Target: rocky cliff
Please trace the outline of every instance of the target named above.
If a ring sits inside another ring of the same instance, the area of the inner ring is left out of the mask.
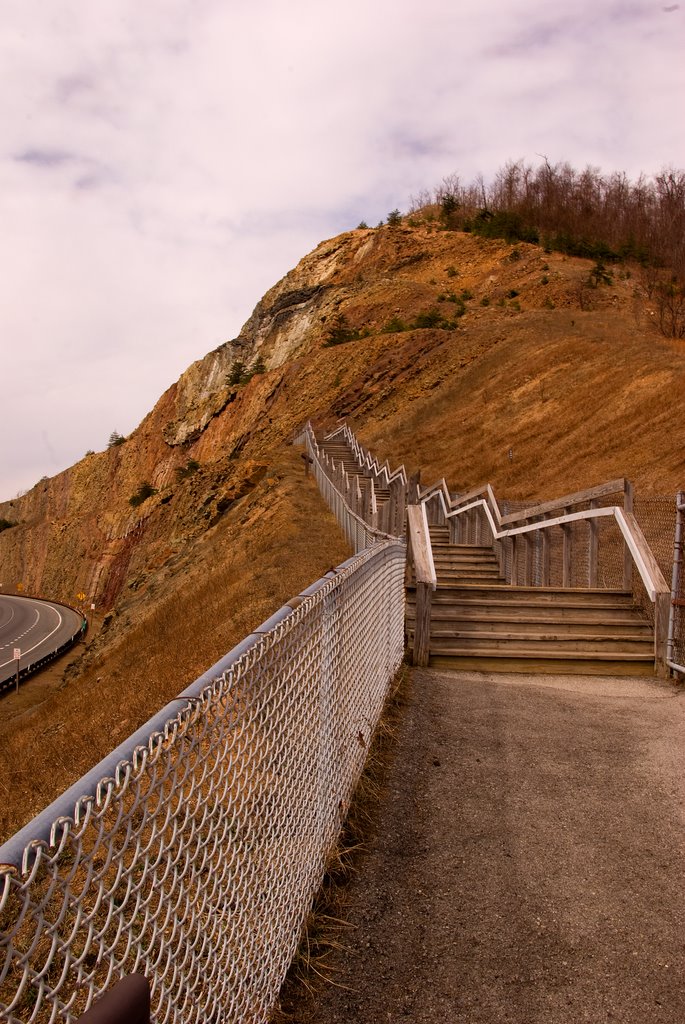
[[[325,421],[347,414],[384,455],[421,466],[428,476],[445,473],[459,487],[487,479],[528,496],[566,490],[613,475],[629,474],[651,489],[666,491],[677,486],[683,460],[661,397],[683,390],[683,346],[662,341],[650,322],[649,306],[629,268],[616,268],[610,285],[590,287],[589,262],[546,253],[534,246],[486,242],[460,233],[389,227],[351,232],[323,243],[265,295],[238,336],[192,365],[123,444],[88,456],[72,468],[38,484],[24,496],[0,505],[0,516],[19,525],[0,534],[0,566],[8,584],[68,599],[81,592],[101,606],[113,607],[122,589],[183,551],[261,478],[273,447],[289,439],[308,416]],[[245,383],[230,383],[235,363],[266,369]],[[562,461],[564,480],[559,479],[559,462],[546,459],[551,444]],[[143,484],[153,494],[134,506]],[[513,448],[513,465],[501,456]]]

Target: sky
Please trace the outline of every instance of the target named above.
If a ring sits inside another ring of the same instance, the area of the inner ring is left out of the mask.
[[[190,363],[237,334],[262,294],[321,241],[366,220],[371,226],[453,173],[468,181],[481,172],[487,181],[510,159],[536,164],[542,159],[652,176],[666,166],[685,167],[685,3],[606,0],[373,0],[139,0],[2,0],[0,26],[0,382],[3,415],[0,436],[0,500],[8,499],[77,462],[88,450],[103,450],[112,431],[128,435]]]

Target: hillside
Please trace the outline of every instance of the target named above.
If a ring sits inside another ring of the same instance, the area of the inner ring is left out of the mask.
[[[670,494],[685,483],[684,426],[672,407],[685,388],[685,343],[662,338],[635,266],[611,267],[611,280],[593,278],[593,263],[521,243],[514,245],[457,232],[404,226],[352,231],[322,244],[263,297],[238,337],[191,366],[124,443],[86,457],[77,465],[0,507],[0,517],[18,524],[0,533],[0,565],[5,585],[72,601],[80,591],[97,604],[96,626],[86,648],[65,674],[46,684],[39,677],[0,706],[0,831],[6,836],[288,598],[346,555],[346,549],[289,441],[308,416],[321,425],[347,416],[369,448],[412,469],[421,468],[424,482],[445,475],[455,489],[491,480],[498,494],[511,498],[544,498],[627,474],[641,493]],[[239,364],[264,370],[242,384]]]

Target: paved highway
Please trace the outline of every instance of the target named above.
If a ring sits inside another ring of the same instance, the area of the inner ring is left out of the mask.
[[[0,595],[0,683],[16,675],[16,663],[14,659],[14,649],[21,649],[20,666],[21,670],[53,652],[80,630],[82,618],[78,613],[63,605],[26,597]]]

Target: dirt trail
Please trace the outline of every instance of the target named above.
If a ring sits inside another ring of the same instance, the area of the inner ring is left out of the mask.
[[[300,1005],[295,1019],[318,1024],[396,1022],[512,1022],[550,1024],[614,1021],[624,1024],[681,1023],[685,1018],[684,748],[685,692],[654,680],[508,676],[473,673],[442,673],[416,670],[375,840],[350,893],[350,919],[355,927],[344,935],[351,952],[338,958],[336,982],[349,988],[326,987]]]

